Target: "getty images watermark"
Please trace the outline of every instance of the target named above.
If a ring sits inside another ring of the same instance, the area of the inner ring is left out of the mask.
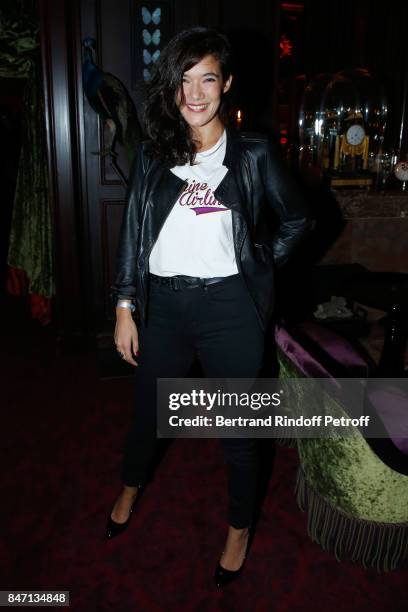
[[[385,438],[389,437],[408,438],[408,379],[331,379],[287,378],[283,379],[159,379],[157,408],[158,418],[157,432],[159,437],[200,437],[204,438],[229,437],[280,438],[284,437],[309,438],[362,435],[369,438]]]

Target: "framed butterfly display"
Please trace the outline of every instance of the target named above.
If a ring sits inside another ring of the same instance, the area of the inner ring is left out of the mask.
[[[133,65],[132,74],[132,86],[135,87],[136,83],[141,80],[145,82],[149,81],[153,65],[159,59],[161,50],[172,35],[172,27],[173,1],[163,2],[146,2],[140,3],[135,0],[131,0],[132,10],[131,12],[133,24],[132,43]]]

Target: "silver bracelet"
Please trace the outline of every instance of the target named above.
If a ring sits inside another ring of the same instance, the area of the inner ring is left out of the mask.
[[[132,313],[137,309],[133,303],[122,300],[118,300],[116,306],[118,308],[125,308],[130,309]]]

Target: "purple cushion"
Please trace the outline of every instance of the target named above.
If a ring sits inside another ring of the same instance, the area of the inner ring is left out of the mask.
[[[297,368],[308,377],[321,378],[331,377],[327,370],[302,347],[289,333],[285,328],[281,327],[276,329],[275,336],[277,344],[283,351]]]
[[[298,325],[302,332],[328,354],[332,358],[347,369],[358,369],[361,377],[369,377],[369,366],[362,356],[358,353],[354,346],[346,339],[324,326],[311,321],[307,321]]]

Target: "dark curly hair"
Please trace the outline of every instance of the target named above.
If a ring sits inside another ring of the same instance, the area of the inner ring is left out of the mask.
[[[176,100],[177,93],[182,86],[183,74],[201,61],[207,55],[212,55],[219,60],[224,83],[231,74],[231,49],[230,44],[226,36],[215,29],[203,27],[193,27],[181,32],[171,39],[164,49],[154,67],[152,76],[147,87],[144,115],[146,133],[150,140],[149,147],[150,154],[160,159],[162,163],[170,167],[194,162],[196,150],[190,128],[177,107]],[[223,94],[219,110],[219,117],[225,125],[228,117],[226,99]]]

